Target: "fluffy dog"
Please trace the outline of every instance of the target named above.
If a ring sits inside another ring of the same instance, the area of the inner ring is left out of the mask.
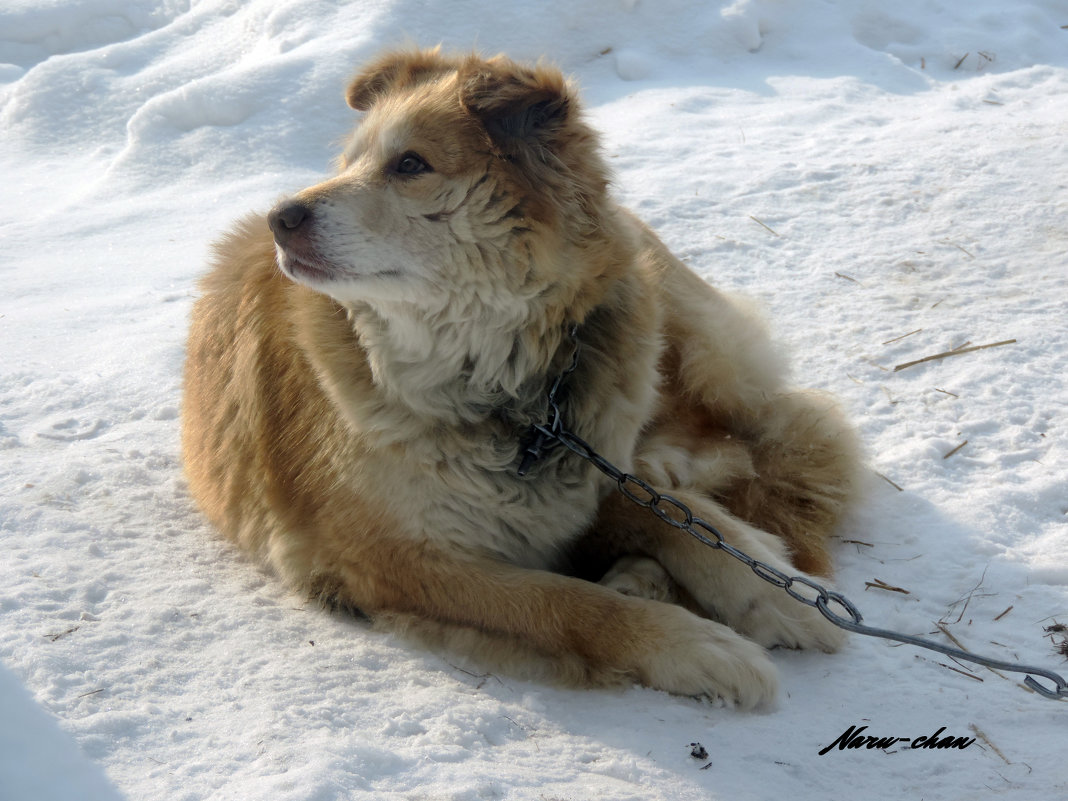
[[[560,409],[566,426],[613,462],[685,502],[737,547],[789,573],[829,574],[828,534],[852,497],[857,460],[854,437],[831,401],[789,388],[762,327],[744,306],[707,285],[671,254],[651,231],[612,201],[596,135],[582,120],[574,90],[555,69],[432,51],[391,52],[365,68],[348,86],[347,101],[364,116],[344,148],[335,176],[239,223],[221,242],[193,313],[185,378],[183,453],[191,492],[216,526],[295,585],[488,665],[585,686],[635,681],[674,693],[720,697],[745,708],[770,700],[777,679],[766,646],[836,648],[841,634],[819,615],[734,561],[630,504],[603,475],[563,447],[551,450],[522,477],[517,471],[532,424],[545,421],[547,388],[572,360],[574,327],[581,352]]]

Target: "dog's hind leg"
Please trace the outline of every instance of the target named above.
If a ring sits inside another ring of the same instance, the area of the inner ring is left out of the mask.
[[[795,567],[808,572],[828,576],[832,567],[826,544],[832,528],[847,508],[856,490],[860,461],[856,436],[833,401],[819,393],[792,390],[785,384],[785,368],[759,319],[745,303],[711,288],[657,243],[651,251],[663,274],[666,348],[659,367],[663,378],[662,405],[655,425],[646,430],[647,443],[658,437],[691,454],[676,484],[714,498],[736,516],[785,540]],[[662,449],[650,466],[672,465]]]
[[[747,444],[754,472],[734,481],[722,498],[724,506],[732,513],[759,528],[777,535],[786,543],[793,564],[805,572],[826,576],[831,574],[832,562],[827,546],[831,531],[846,511],[856,492],[860,462],[856,437],[834,402],[819,393],[798,391],[770,397],[759,414],[760,427]]]

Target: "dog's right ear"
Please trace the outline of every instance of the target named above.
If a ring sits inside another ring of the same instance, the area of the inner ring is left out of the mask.
[[[346,99],[349,106],[355,110],[366,111],[382,96],[392,90],[416,84],[449,69],[448,61],[440,55],[440,47],[426,50],[393,51],[382,56],[362,69],[350,83],[346,92]]]
[[[466,67],[466,74],[461,74],[461,102],[466,109],[481,121],[494,143],[506,154],[533,145],[552,148],[574,109],[566,81],[558,70],[540,65],[532,68],[517,64],[500,56],[488,61],[471,60]]]

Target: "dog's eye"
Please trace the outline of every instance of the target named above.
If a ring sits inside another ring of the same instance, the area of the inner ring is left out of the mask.
[[[419,155],[412,152],[407,152],[397,162],[394,169],[397,174],[407,176],[411,176],[431,172],[431,168]]]

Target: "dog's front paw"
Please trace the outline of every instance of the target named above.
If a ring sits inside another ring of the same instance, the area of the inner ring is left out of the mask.
[[[829,621],[815,608],[803,604],[778,587],[769,584],[760,597],[754,598],[748,608],[730,623],[735,629],[767,648],[778,646],[793,648],[817,649],[827,652],[835,652],[845,642],[846,632]]]
[[[642,682],[648,686],[681,695],[721,698],[737,707],[745,709],[770,706],[777,692],[777,671],[763,648],[721,624],[700,618],[676,606],[660,605],[660,634],[654,646],[642,661],[638,672]]]

